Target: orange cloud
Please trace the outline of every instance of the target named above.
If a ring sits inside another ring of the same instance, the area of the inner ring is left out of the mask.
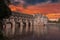
[[[14,11],[18,11],[22,13],[31,14],[39,13],[46,14],[48,18],[59,18],[60,16],[60,3],[50,3],[46,4],[42,4],[30,5],[25,8],[24,8],[22,4],[21,6],[21,4],[16,6],[12,5],[10,5],[11,10]],[[59,13],[59,15],[55,16],[55,14],[56,14]],[[53,15],[53,13],[54,13],[54,14]]]
[[[41,13],[60,13],[60,3],[54,4],[50,4],[52,3],[48,4],[42,4],[36,5],[28,6],[28,9],[35,10],[36,10]]]
[[[16,6],[12,5],[9,5],[9,6],[11,10],[12,11],[16,11],[17,10]]]

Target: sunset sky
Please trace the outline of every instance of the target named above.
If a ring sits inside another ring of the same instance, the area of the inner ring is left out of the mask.
[[[20,0],[19,1],[17,0],[17,2],[20,2],[19,4],[15,6],[15,5],[10,5],[10,7],[12,9],[12,11],[18,11],[23,13],[26,13],[26,14],[36,14],[36,13],[40,13],[46,15],[49,19],[57,19],[57,18],[60,18],[60,3],[59,2],[60,2],[60,0]],[[15,0],[16,1],[16,0]]]

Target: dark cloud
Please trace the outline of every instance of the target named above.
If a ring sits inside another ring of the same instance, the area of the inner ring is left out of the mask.
[[[25,0],[25,2],[27,2],[29,4],[34,4],[44,2],[48,1],[46,0]]]
[[[45,2],[49,3],[47,2],[53,3],[60,2],[60,0],[10,0],[11,2],[16,4],[21,3],[23,3],[27,5],[28,4],[32,4],[33,5],[39,3],[47,3]]]
[[[58,0],[51,0],[53,3],[56,2],[60,1]]]
[[[51,3],[59,2],[59,0],[23,0],[28,4],[33,4],[45,2],[51,1]]]

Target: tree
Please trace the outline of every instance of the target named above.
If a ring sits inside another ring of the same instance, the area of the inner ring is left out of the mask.
[[[60,23],[60,19],[59,17],[58,23]]]
[[[0,0],[0,40],[4,40],[3,33],[2,34],[3,26],[2,22],[4,18],[9,18],[12,12],[11,11],[5,2],[6,0]],[[7,0],[7,1],[8,2],[10,1]]]

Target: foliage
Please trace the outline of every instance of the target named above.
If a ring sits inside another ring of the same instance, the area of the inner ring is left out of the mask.
[[[3,23],[2,25],[3,18],[9,18],[11,14],[11,10],[9,8],[5,3],[5,0],[0,0],[0,40],[5,40],[5,37],[3,35],[3,31],[2,33],[3,27]],[[9,0],[7,0],[7,1],[8,1]]]

